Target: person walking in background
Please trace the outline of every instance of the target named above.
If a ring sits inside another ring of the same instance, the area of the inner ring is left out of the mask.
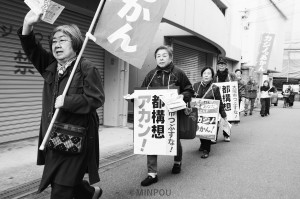
[[[214,71],[211,67],[205,66],[201,71],[201,73],[202,81],[195,83],[193,86],[195,93],[193,97],[198,98],[208,99],[219,100],[220,102],[219,112],[221,116],[225,121],[226,119],[226,113],[223,105],[220,91],[218,86],[214,85],[213,84]],[[211,148],[211,140],[204,139],[200,139],[200,146],[199,151],[203,151],[203,156],[202,154],[201,158],[208,158]]]
[[[239,108],[241,103],[241,102],[245,103],[245,89],[246,83],[245,83],[243,79],[242,81],[242,70],[240,69],[236,69],[235,71],[235,75],[238,82],[238,86],[239,102]]]
[[[218,69],[216,74],[213,79],[213,81],[217,83],[220,82],[226,82],[237,81],[235,74],[229,72],[227,66],[227,61],[221,57],[221,58],[218,59],[217,66]],[[223,133],[224,139],[226,142],[230,142],[230,135],[228,135],[224,130]]]
[[[270,88],[269,83],[268,79],[267,81],[266,79],[260,89],[261,93],[260,99],[261,103],[261,109],[260,113],[262,117],[270,115],[270,110],[269,112],[270,106],[270,92],[274,92],[274,87]]]
[[[61,109],[54,125],[58,123],[68,129],[87,129],[84,131],[86,139],[82,143],[82,149],[80,153],[74,154],[68,154],[64,151],[55,150],[47,145],[44,151],[38,151],[37,165],[45,165],[38,192],[44,191],[50,183],[52,189],[51,192],[51,199],[71,199],[75,198],[94,199],[101,197],[102,189],[97,186],[93,187],[89,183],[93,184],[100,181],[98,172],[99,162],[99,139],[98,135],[99,123],[99,119],[96,110],[104,104],[104,92],[100,73],[93,63],[84,58],[80,59],[78,67],[72,81],[70,88],[65,96],[62,95],[64,89],[70,76],[71,71],[83,44],[83,40],[79,28],[75,25],[63,25],[56,27],[50,35],[49,43],[51,52],[47,52],[36,39],[33,30],[34,25],[41,21],[42,14],[36,15],[33,11],[29,11],[24,19],[23,27],[18,30],[18,34],[24,51],[31,62],[44,79],[43,94],[43,103],[39,137],[39,147],[42,142],[54,113],[55,108]],[[89,175],[89,182],[82,179],[87,171]],[[56,130],[53,135],[60,133]]]
[[[257,97],[257,89],[258,89],[257,85],[252,76],[250,76],[248,81],[245,87],[245,99],[246,97],[245,104],[245,108],[244,115],[247,116],[249,108],[249,104],[250,106],[250,110],[249,115],[251,115],[253,114],[254,104]]]
[[[173,57],[173,51],[171,47],[167,46],[161,46],[156,49],[154,54],[156,61],[157,65],[155,69],[151,70],[146,76],[143,82],[141,87],[162,87],[179,86],[179,95],[186,103],[190,102],[191,98],[194,93],[192,86],[188,78],[184,72],[180,69],[174,66],[172,61]],[[158,181],[157,172],[157,155],[147,155],[147,159],[148,175],[141,183],[142,186],[148,186]],[[177,156],[174,157],[174,164],[172,170],[172,174],[177,174],[181,172],[182,158],[182,148],[181,143],[179,138],[177,138]]]

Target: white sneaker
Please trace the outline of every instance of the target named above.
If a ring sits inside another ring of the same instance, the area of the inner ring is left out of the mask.
[[[230,137],[224,137],[224,141],[226,142],[230,142]]]

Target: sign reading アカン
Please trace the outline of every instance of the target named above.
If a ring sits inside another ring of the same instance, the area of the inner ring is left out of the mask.
[[[196,135],[200,137],[202,139],[216,140],[217,130],[218,117],[219,113],[219,109],[220,101],[218,100],[202,99],[196,98],[192,98],[191,106],[197,108],[198,110],[198,124],[197,122],[198,127],[196,133]]]
[[[106,2],[93,36],[97,37],[95,42],[111,53],[136,67],[141,68],[147,55],[154,36],[160,23],[165,10],[168,4],[168,0],[110,0]]]
[[[239,115],[239,104],[238,87],[238,83],[235,81],[231,82],[214,83],[214,84],[219,87],[222,99],[222,102],[227,115],[227,120],[230,121],[238,121],[240,120]]]
[[[165,105],[159,97],[167,93],[172,93],[177,94],[179,90],[175,89],[150,89],[148,90],[135,90],[134,93],[135,96],[134,101],[134,154],[161,155],[177,155],[177,112],[169,112]]]

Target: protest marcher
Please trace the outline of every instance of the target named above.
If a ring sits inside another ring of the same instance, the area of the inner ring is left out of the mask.
[[[239,107],[241,103],[241,102],[245,103],[245,89],[246,83],[245,83],[243,79],[242,81],[242,70],[240,69],[236,69],[235,71],[235,75],[238,82],[238,86],[239,102]]]
[[[155,69],[151,70],[146,76],[142,84],[142,87],[164,87],[179,86],[179,97],[184,99],[185,103],[190,102],[192,96],[194,92],[191,84],[185,73],[180,69],[174,66],[172,61],[173,57],[173,51],[171,47],[167,46],[161,46],[156,49],[154,54],[156,61],[157,65]],[[147,159],[148,175],[141,183],[142,186],[148,186],[158,181],[157,172],[157,155],[147,155]],[[181,143],[179,138],[177,138],[177,156],[174,157],[174,164],[172,170],[172,174],[177,174],[181,172],[182,158],[182,148]]]
[[[79,63],[66,96],[62,96],[62,94],[75,63],[76,58],[82,47],[83,41],[79,28],[75,25],[63,25],[56,27],[50,35],[49,44],[51,52],[47,52],[35,38],[33,30],[34,25],[41,21],[42,14],[36,15],[33,11],[29,11],[24,19],[23,27],[18,30],[18,34],[24,51],[31,62],[44,79],[43,94],[43,103],[39,137],[39,145],[40,145],[51,121],[55,108],[59,108],[60,111],[54,124],[61,125],[69,130],[71,129],[85,133],[85,138],[82,142],[82,149],[80,153],[76,154],[71,154],[50,148],[48,143],[44,151],[38,150],[37,165],[45,165],[41,181],[38,192],[42,192],[50,184],[52,188],[51,193],[51,199],[66,198],[64,199],[81,198],[100,198],[102,191],[101,187],[89,185],[100,181],[98,172],[99,162],[99,139],[98,134],[99,120],[96,109],[102,106],[104,102],[104,92],[101,77],[99,71],[93,63],[84,58],[80,59]],[[89,182],[82,179],[87,171],[89,175]],[[59,132],[55,130],[53,135]]]
[[[198,98],[209,99],[219,100],[220,101],[219,112],[221,116],[225,121],[226,119],[226,113],[224,109],[220,92],[219,87],[213,84],[214,71],[211,67],[205,66],[201,71],[202,81],[195,83],[193,86],[195,92],[194,97]],[[211,140],[205,139],[200,139],[200,146],[199,151],[203,151],[203,156],[202,154],[201,158],[208,158],[209,156],[210,151],[211,147]]]
[[[227,66],[227,61],[221,57],[218,60],[217,64],[217,68],[218,68],[217,72],[214,78],[214,82],[218,83],[219,82],[226,82],[237,81],[235,74],[229,72]],[[226,142],[230,142],[230,135],[228,135],[224,130],[223,133],[224,139]]]
[[[283,108],[288,107],[292,107],[293,105],[294,99],[294,95],[292,87],[289,85],[287,89],[286,88],[284,92],[282,92],[282,93],[284,101],[284,105]]]
[[[270,88],[269,83],[268,79],[267,81],[266,79],[260,89],[261,93],[260,98],[261,105],[261,109],[260,113],[262,117],[270,115],[270,110],[269,112],[270,106],[270,92],[274,92],[274,87]]]
[[[250,110],[249,115],[252,115],[253,113],[254,105],[257,95],[257,88],[258,88],[256,83],[252,76],[250,76],[245,88],[245,96],[246,100],[245,107],[244,115],[247,116],[248,112],[249,109],[248,108],[250,104]]]

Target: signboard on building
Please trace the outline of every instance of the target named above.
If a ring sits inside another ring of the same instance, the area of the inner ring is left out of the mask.
[[[148,90],[135,90],[134,93],[135,96],[134,101],[134,154],[157,155],[170,155],[174,156],[177,155],[177,112],[169,112],[164,104],[160,98],[163,94],[170,93],[178,94],[178,89],[150,89]]]

